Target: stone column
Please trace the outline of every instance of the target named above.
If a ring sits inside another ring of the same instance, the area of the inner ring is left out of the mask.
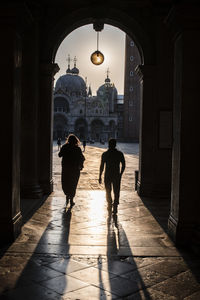
[[[200,124],[199,111],[200,87],[200,78],[199,74],[200,66],[200,10],[198,6],[188,4],[175,7],[168,19],[169,23],[173,29],[174,45],[174,103],[173,126],[173,134],[172,171],[171,209],[168,224],[170,235],[177,244],[186,244],[190,246],[200,243],[200,220],[199,216],[200,212],[199,189],[199,151],[200,147],[199,138],[199,133],[198,129]]]
[[[38,39],[37,28],[35,24],[33,24],[26,35],[24,36],[23,45],[23,55],[22,82],[23,86],[22,97],[22,103],[21,107],[22,111],[21,124],[21,197],[24,198],[34,199],[41,198],[42,194],[42,190],[40,187],[38,177],[38,145],[37,141],[38,129],[38,104],[39,100],[38,85],[38,74],[39,76],[38,67]]]
[[[156,129],[155,114],[155,92],[154,94],[155,85],[156,67],[152,65],[147,65],[138,67],[137,71],[140,81],[142,92],[142,99],[140,109],[140,126],[139,149],[139,175],[137,185],[137,191],[140,196],[152,196],[154,189],[154,167],[156,162],[155,159],[155,136],[157,132]]]
[[[52,167],[52,159],[53,137],[53,88],[54,76],[59,70],[58,64],[48,63],[44,63],[40,65],[40,94],[39,115],[38,138],[38,145],[39,167],[39,183],[43,190],[44,194],[50,194],[53,190]]]
[[[17,25],[17,19],[14,11],[5,11],[5,16],[2,8],[0,19],[2,17],[0,29],[2,43],[0,48],[1,62],[1,111],[0,125],[1,137],[1,149],[0,164],[1,168],[0,177],[1,192],[0,211],[0,244],[11,241],[20,233],[22,216],[20,210],[20,116],[21,94],[21,35],[16,31]]]
[[[159,35],[157,45],[158,56],[157,59],[157,65],[143,65],[137,68],[137,74],[139,78],[141,91],[140,119],[139,154],[139,173],[137,185],[137,191],[140,196],[158,198],[170,198],[171,186],[171,151],[172,129],[172,104],[170,90],[172,90],[172,81],[167,79],[170,78],[171,64],[166,63],[164,54],[159,53],[162,40]],[[165,43],[168,44],[168,39]],[[166,76],[162,74],[168,74]]]

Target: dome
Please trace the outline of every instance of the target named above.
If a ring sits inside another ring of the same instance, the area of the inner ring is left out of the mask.
[[[65,92],[76,92],[85,93],[86,89],[86,85],[84,79],[78,75],[67,74],[60,77],[59,78],[56,83],[55,88],[55,92],[58,92],[56,91],[61,90]]]
[[[114,93],[114,95],[118,96],[116,95],[118,94],[117,90],[114,85],[111,84],[107,85],[107,81],[105,84],[101,85],[97,91],[97,95],[102,96],[106,94],[107,93],[111,94]]]
[[[105,80],[106,83],[110,83],[110,78],[107,77]]]
[[[79,72],[79,69],[75,67],[73,69],[72,67],[71,73],[73,74],[77,74],[78,76]]]

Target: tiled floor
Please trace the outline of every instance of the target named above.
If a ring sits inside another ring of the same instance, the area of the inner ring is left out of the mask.
[[[60,187],[60,160],[57,156],[57,149],[54,147],[54,173],[55,191],[23,226],[22,233],[13,244],[6,249],[1,249],[0,270],[0,299],[54,300],[61,299],[78,299],[82,300],[109,299],[147,299],[168,300],[173,299],[200,300],[200,259],[179,251],[167,235],[167,220],[169,212],[169,200],[140,199],[134,189],[134,171],[138,165],[138,144],[120,144],[119,147],[124,151],[127,164],[126,172],[123,177],[118,216],[108,215],[106,208],[104,186],[98,184],[98,169],[103,146],[97,145],[87,146],[85,154],[86,158],[85,167],[81,175],[79,186],[75,199],[76,204],[73,208],[65,207],[65,198]]]

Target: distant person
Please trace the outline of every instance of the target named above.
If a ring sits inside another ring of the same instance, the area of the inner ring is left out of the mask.
[[[73,134],[70,134],[67,139],[65,144],[62,146],[60,151],[58,154],[59,157],[62,157],[62,173],[61,177],[62,183],[62,187],[63,191],[66,196],[66,204],[67,206],[70,200],[71,207],[75,204],[73,200],[74,197],[76,193],[76,190],[80,175],[80,170],[84,169],[83,168],[83,165],[85,158],[82,153],[80,146],[79,148],[80,143],[79,139]]]
[[[61,141],[62,143],[61,138],[58,138],[57,140],[58,150],[58,152],[61,148]]]
[[[86,144],[86,140],[83,140],[83,144],[82,142],[83,146],[83,152],[85,152]]]
[[[104,169],[104,164],[105,166],[104,181],[106,192],[107,207],[109,212],[111,212],[112,211],[112,207],[113,205],[113,213],[116,214],[117,212],[119,202],[120,190],[120,186],[122,175],[125,169],[125,161],[124,154],[120,151],[116,149],[116,139],[111,138],[109,141],[108,146],[108,150],[102,153],[101,160],[99,175],[99,182],[101,185],[102,181],[101,177]],[[112,204],[112,198],[111,193],[113,187],[114,197],[114,201]]]

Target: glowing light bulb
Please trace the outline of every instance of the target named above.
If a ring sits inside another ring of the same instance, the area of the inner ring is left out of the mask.
[[[92,53],[90,58],[92,63],[96,65],[99,65],[103,63],[104,59],[104,55],[98,50],[96,50],[96,51]]]

